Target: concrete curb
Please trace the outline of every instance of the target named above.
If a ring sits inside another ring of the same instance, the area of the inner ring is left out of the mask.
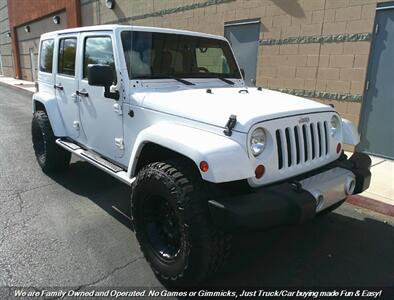
[[[346,202],[356,206],[362,207],[382,214],[394,217],[394,205],[392,205],[379,201],[362,196],[358,195],[355,195],[348,197]]]
[[[25,93],[25,94],[30,96],[34,94],[34,92],[32,92],[21,87],[20,87],[10,84],[0,81],[0,86],[8,87],[12,89],[20,92]]]

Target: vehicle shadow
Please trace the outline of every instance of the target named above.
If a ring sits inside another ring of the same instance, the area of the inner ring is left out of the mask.
[[[52,179],[70,191],[76,194],[87,198],[104,210],[118,221],[130,229],[133,230],[130,218],[130,187],[124,184],[103,171],[100,171],[95,167],[86,162],[77,160],[79,161],[72,161],[67,172],[60,174],[55,174],[51,175]]]
[[[376,286],[392,286],[394,279],[394,227],[357,212],[357,207],[345,204],[335,212],[315,219],[302,225],[284,227],[258,232],[237,234],[234,238],[234,246],[227,265],[221,272],[202,285],[209,287],[263,287],[284,286],[288,287],[335,286]],[[77,195],[84,196],[100,207],[122,224],[133,230],[130,220],[130,188],[109,175],[98,170],[86,162],[76,161],[71,164],[68,172],[51,176],[55,181]]]
[[[335,212],[315,219],[302,225],[278,228],[262,232],[236,235],[233,251],[228,263],[221,273],[207,282],[206,286],[255,287],[291,287],[342,286],[352,287],[393,286],[394,280],[394,229],[392,225],[369,218],[362,219],[355,219],[361,214],[356,212],[357,208],[349,204],[344,204]]]

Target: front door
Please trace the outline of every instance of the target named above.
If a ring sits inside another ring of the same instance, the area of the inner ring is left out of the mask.
[[[233,22],[225,24],[225,28],[224,32],[225,36],[229,41],[232,47],[240,68],[244,70],[245,74],[245,79],[246,85],[251,86],[255,86],[256,82],[256,77],[257,59],[259,43],[260,25],[260,20],[249,20],[247,21]]]
[[[66,129],[67,135],[73,139],[78,140],[80,132],[79,105],[75,93],[78,88],[78,75],[75,68],[76,64],[77,43],[78,35],[69,35],[60,38],[55,46],[57,56],[57,64],[55,82],[54,86],[58,105]]]
[[[81,52],[82,60],[82,78],[79,84],[78,97],[80,100],[80,114],[83,131],[86,139],[83,143],[89,148],[103,156],[111,160],[117,160],[117,158],[122,157],[124,152],[123,137],[122,106],[122,101],[104,97],[104,87],[88,85],[87,72],[89,64],[103,64],[112,66],[115,73],[117,63],[114,54],[114,49],[113,36],[112,32],[103,32],[99,34],[95,33],[83,33],[80,45],[84,48]]]
[[[361,132],[361,140],[357,149],[371,154],[394,159],[394,123],[393,119],[394,113],[394,15],[394,8],[389,9],[381,9],[377,11],[376,20],[376,27],[370,62],[368,78],[369,83],[364,102],[363,107],[360,126]]]

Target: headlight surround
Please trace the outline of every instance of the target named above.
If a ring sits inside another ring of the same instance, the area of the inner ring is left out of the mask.
[[[338,117],[339,116],[333,115],[335,116],[332,116],[330,123],[330,130],[331,136],[334,136],[336,134],[340,127],[340,121]]]
[[[252,133],[250,139],[250,149],[253,155],[256,156],[260,155],[264,150],[265,149],[266,141],[266,134],[264,129],[259,127],[260,128],[256,128]]]

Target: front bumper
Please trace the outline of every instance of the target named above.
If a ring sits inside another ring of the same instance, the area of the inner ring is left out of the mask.
[[[282,225],[302,223],[312,218],[319,212],[345,199],[348,195],[361,193],[369,187],[371,175],[370,171],[371,161],[368,155],[360,153],[354,153],[350,160],[343,154],[340,159],[328,165],[288,181],[256,189],[250,193],[228,198],[209,201],[209,209],[212,219],[217,225],[226,230],[253,229],[267,228]]]

